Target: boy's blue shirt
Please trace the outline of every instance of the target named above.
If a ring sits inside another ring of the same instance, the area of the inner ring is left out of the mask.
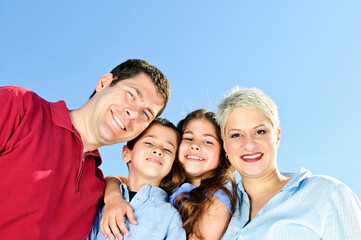
[[[152,185],[145,185],[141,188],[130,202],[129,201],[129,192],[126,185],[122,184],[120,188],[124,199],[130,203],[130,204],[133,209],[137,223],[136,225],[131,224],[126,218],[125,222],[126,226],[130,233],[129,237],[123,236],[125,240],[139,240],[143,239],[152,240],[160,239],[179,240],[186,239],[186,234],[182,226],[182,221],[178,212],[168,201],[168,196],[166,192],[160,188]],[[91,232],[87,240],[104,240],[106,239],[99,229],[99,224],[103,214],[104,206],[98,210],[98,212]]]

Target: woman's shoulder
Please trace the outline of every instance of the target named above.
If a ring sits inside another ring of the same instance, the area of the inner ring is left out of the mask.
[[[313,174],[309,171],[301,168],[301,174],[296,174],[295,178],[300,175],[301,175],[300,179],[299,179],[297,184],[294,186],[297,191],[303,192],[309,194],[314,194],[321,198],[324,196],[329,196],[349,193],[353,192],[349,187],[339,180],[333,177],[325,175],[321,175]],[[305,173],[302,173],[302,169],[303,171]]]

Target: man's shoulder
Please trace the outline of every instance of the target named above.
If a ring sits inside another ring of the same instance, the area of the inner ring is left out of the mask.
[[[12,96],[16,96],[20,97],[25,95],[28,94],[36,94],[36,93],[26,88],[17,86],[4,86],[0,87],[0,93],[3,94],[8,94]]]
[[[18,102],[18,104],[22,104],[27,105],[31,104],[35,102],[47,102],[37,94],[34,92],[26,88],[17,86],[3,86],[1,87],[0,88],[0,99],[1,101],[12,102]]]

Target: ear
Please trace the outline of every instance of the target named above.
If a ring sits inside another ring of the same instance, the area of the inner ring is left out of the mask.
[[[131,151],[126,144],[125,146],[124,144],[122,151],[122,155],[123,161],[127,163],[128,165],[131,161]]]
[[[278,144],[280,144],[281,130],[279,126],[277,130],[276,129],[276,133],[277,141],[276,139],[277,149],[279,149],[280,145]]]
[[[96,87],[96,92],[99,92],[107,86],[109,86],[111,83],[113,79],[113,75],[112,73],[108,73],[106,74],[98,80]]]

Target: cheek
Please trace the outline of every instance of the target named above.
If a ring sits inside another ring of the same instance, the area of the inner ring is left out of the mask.
[[[220,157],[221,151],[220,147],[218,148],[210,149],[208,152],[208,159],[212,161],[210,161],[212,166],[213,167],[215,168],[219,165],[220,161]]]
[[[230,158],[232,157],[232,155],[236,153],[236,149],[239,149],[239,147],[236,147],[236,144],[234,144],[227,142],[224,146],[227,156]]]
[[[139,135],[146,129],[149,124],[145,122],[141,121],[138,121],[137,123],[133,125],[132,133],[135,137]]]
[[[168,161],[167,162],[166,171],[169,172],[170,172],[170,171],[172,167],[174,162],[174,158],[173,157],[169,157]]]
[[[186,154],[187,144],[183,142],[181,142],[178,149],[178,157],[181,162],[182,162],[185,154]]]

